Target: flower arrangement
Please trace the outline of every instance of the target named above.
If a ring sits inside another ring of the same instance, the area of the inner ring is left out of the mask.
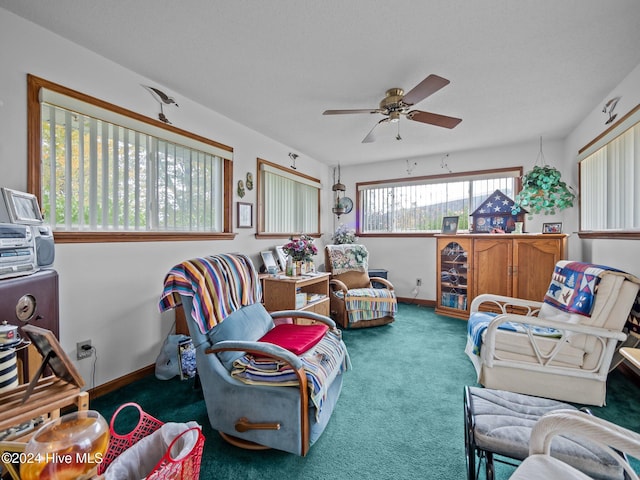
[[[341,224],[336,230],[332,238],[334,244],[351,244],[356,242],[355,230],[349,228],[345,225]]]
[[[526,208],[529,212],[529,219],[534,214],[544,213],[545,214],[555,214],[557,210],[562,210],[566,208],[573,207],[573,203],[576,197],[575,192],[565,182],[561,181],[561,174],[555,167],[546,166],[536,166],[524,175],[522,181],[523,184],[521,192],[516,195],[512,212],[514,215],[520,212],[521,208]]]
[[[313,238],[307,235],[303,234],[297,239],[290,237],[290,241],[283,246],[283,249],[286,254],[290,256],[293,261],[310,261],[312,256],[318,253],[317,247],[313,243]]]

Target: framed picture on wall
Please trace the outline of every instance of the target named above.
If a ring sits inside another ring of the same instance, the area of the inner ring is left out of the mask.
[[[446,234],[455,234],[457,233],[459,218],[458,216],[448,216],[443,218],[442,228],[441,233]]]
[[[253,204],[244,202],[237,202],[237,228],[249,228],[253,227]]]

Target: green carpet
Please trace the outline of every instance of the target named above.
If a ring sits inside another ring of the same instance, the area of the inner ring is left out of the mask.
[[[200,479],[306,479],[419,479],[456,480],[466,478],[463,429],[463,385],[475,385],[475,371],[464,353],[466,322],[436,315],[431,308],[400,304],[396,322],[390,325],[344,332],[344,339],[351,357],[353,369],[345,374],[343,391],[327,429],[305,458],[277,451],[246,451],[227,444],[209,426],[204,402],[191,381],[161,381],[152,376],[92,401],[91,408],[100,411],[108,420],[119,405],[131,401],[137,402],[147,412],[163,421],[196,421],[202,425],[206,439]],[[606,408],[592,408],[596,415],[636,431],[640,431],[640,389],[616,370],[610,376]],[[138,420],[130,408],[116,427],[125,434]],[[507,479],[513,468],[498,466],[497,479]]]

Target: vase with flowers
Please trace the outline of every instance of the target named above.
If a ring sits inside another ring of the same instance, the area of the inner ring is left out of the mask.
[[[347,225],[343,224],[339,225],[334,234],[332,239],[334,244],[352,244],[356,242],[356,237],[354,229],[348,227]]]
[[[307,235],[303,234],[296,238],[290,237],[289,242],[284,245],[283,248],[284,252],[288,255],[295,265],[295,274],[299,275],[305,272],[307,264],[312,261],[312,257],[318,253],[317,247],[313,243],[313,238]]]

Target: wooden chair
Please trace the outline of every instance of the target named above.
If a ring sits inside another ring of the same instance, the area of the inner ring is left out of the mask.
[[[397,302],[393,285],[386,279],[379,277],[369,277],[368,270],[368,252],[364,246],[359,244],[345,244],[341,245],[327,245],[325,249],[325,268],[331,274],[330,287],[330,306],[332,318],[343,328],[359,328],[377,326],[392,323],[395,319],[395,314],[397,310]],[[384,286],[382,289],[373,288],[372,280]]]

